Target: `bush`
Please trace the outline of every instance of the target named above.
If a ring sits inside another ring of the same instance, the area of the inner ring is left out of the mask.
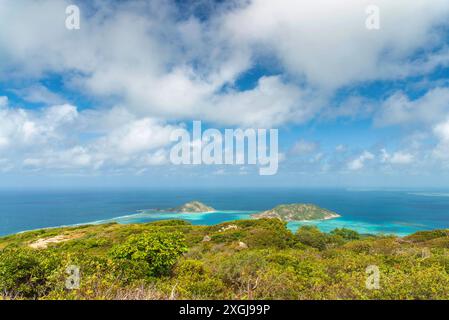
[[[115,246],[111,251],[111,255],[114,260],[128,260],[136,262],[145,262],[148,266],[148,276],[160,276],[169,274],[172,268],[181,254],[187,251],[187,247],[182,233],[167,233],[155,232],[153,233],[145,233],[132,236],[123,244]]]
[[[233,288],[237,293],[237,298],[246,298],[253,299],[254,290],[256,290],[261,277],[266,270],[268,263],[266,259],[267,251],[253,250],[255,251],[243,251],[236,253],[231,256],[217,256],[218,260],[216,262],[216,273],[228,287]]]
[[[345,228],[337,228],[330,232],[333,235],[339,236],[345,240],[350,240],[348,241],[356,240],[360,239],[360,234],[357,232],[353,230]]]
[[[431,231],[423,231],[417,232],[404,238],[406,240],[407,240],[415,242],[423,242],[436,239],[439,238],[447,238],[449,235],[449,230],[433,230]]]
[[[287,227],[286,222],[281,221],[278,219],[261,219],[256,226],[254,226],[250,231],[246,231],[246,235],[242,240],[247,243],[249,247],[264,248],[276,248],[281,249],[290,248],[295,246],[297,242],[294,235]]]
[[[444,230],[417,233],[405,238],[379,236],[355,238],[360,235],[348,229],[337,229],[330,233],[324,233],[312,226],[301,227],[294,235],[286,228],[284,223],[274,218],[235,222],[239,229],[219,233],[221,226],[169,226],[172,222],[161,222],[157,225],[115,225],[86,227],[83,237],[62,243],[47,249],[34,250],[26,246],[38,239],[49,236],[47,231],[27,233],[0,239],[0,261],[0,299],[224,299],[449,299],[449,241]],[[379,266],[380,273],[380,290],[370,290],[366,288],[367,273],[366,268],[371,265]],[[68,279],[67,267],[71,265],[78,266],[80,273],[80,287],[72,290],[65,287]],[[235,248],[237,241],[246,242],[247,248]],[[205,234],[210,235],[213,241],[201,242]],[[188,254],[179,258],[187,249],[186,242],[192,244]],[[225,243],[217,243],[220,238]]]
[[[226,289],[222,281],[207,269],[203,262],[188,259],[180,261],[174,272],[174,280],[176,283],[176,292],[178,297],[190,299],[212,299],[223,298],[223,294]]]
[[[29,249],[7,249],[0,252],[0,291],[6,296],[12,298],[18,297],[36,299],[47,294],[53,287],[52,278],[57,272],[60,266],[60,258],[51,251],[37,251]]]
[[[343,239],[339,236],[331,235],[321,232],[317,227],[313,226],[302,226],[297,230],[296,235],[298,240],[303,244],[321,250],[325,250],[329,246],[337,244],[341,244]]]

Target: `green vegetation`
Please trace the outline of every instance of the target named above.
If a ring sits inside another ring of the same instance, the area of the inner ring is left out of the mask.
[[[111,251],[111,255],[113,259],[125,261],[141,262],[145,264],[145,268],[148,270],[147,275],[150,276],[154,276],[167,275],[175,264],[179,256],[187,250],[182,233],[167,233],[156,232],[152,233],[145,233],[132,236],[123,244],[115,246]]]
[[[348,229],[337,229],[328,234],[310,226],[301,227],[295,234],[288,230],[285,223],[277,219],[237,220],[213,226],[194,226],[184,221],[174,220],[132,225],[109,224],[38,230],[0,238],[0,299],[449,299],[449,232],[445,230],[421,232],[402,238],[391,236],[367,236]],[[366,289],[366,267],[376,264],[380,271],[380,290]],[[66,288],[67,266],[80,266],[80,288],[71,290]]]
[[[259,213],[252,215],[252,217],[257,218],[276,218],[285,221],[293,221],[316,220],[322,220],[336,218],[340,216],[334,212],[324,209],[312,204],[283,204],[276,207],[270,210]]]
[[[215,211],[215,209],[202,203],[198,201],[193,201],[186,203],[183,205],[169,210],[169,211],[185,213],[195,213],[208,212]]]

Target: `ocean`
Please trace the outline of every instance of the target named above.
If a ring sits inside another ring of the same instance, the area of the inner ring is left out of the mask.
[[[435,190],[387,190],[365,189],[303,189],[283,188],[263,189],[236,188],[232,189],[174,189],[80,190],[0,190],[0,236],[33,229],[91,223],[99,223],[115,221],[121,223],[138,223],[175,218],[187,220],[196,225],[210,225],[233,220],[250,218],[251,213],[274,208],[277,204],[298,203],[311,203],[336,212],[343,217],[324,221],[302,222],[289,222],[288,227],[294,231],[301,225],[312,224],[327,232],[340,227],[351,228],[361,233],[406,235],[417,231],[441,228],[449,228],[449,191]],[[218,212],[193,214],[159,213],[155,210],[171,208],[193,200],[198,200],[217,209]]]

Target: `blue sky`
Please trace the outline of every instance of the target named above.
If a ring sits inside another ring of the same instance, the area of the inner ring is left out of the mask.
[[[446,0],[348,1],[265,0],[216,2],[208,1],[66,1],[46,0],[22,2],[7,0],[0,3],[0,163],[0,187],[103,186],[210,186],[449,187],[449,4]],[[179,128],[191,128],[192,120],[201,120],[206,128],[274,128],[279,130],[280,164],[275,176],[260,177],[257,166],[248,165],[222,166],[215,165],[173,166],[167,157],[174,142],[169,139],[170,133]],[[65,25],[66,6],[76,4],[80,10],[80,30],[68,30]],[[371,30],[366,27],[368,5],[378,6],[379,29]]]

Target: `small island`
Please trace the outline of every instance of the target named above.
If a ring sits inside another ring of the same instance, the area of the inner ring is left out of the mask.
[[[321,208],[313,204],[283,204],[276,207],[272,209],[252,215],[253,218],[275,218],[279,219],[283,221],[296,221],[319,220],[326,220],[341,217],[336,213],[326,209]]]
[[[170,209],[169,211],[173,212],[186,213],[198,213],[211,212],[216,211],[215,209],[202,203],[198,201],[192,201],[187,203],[186,203],[178,207]]]

